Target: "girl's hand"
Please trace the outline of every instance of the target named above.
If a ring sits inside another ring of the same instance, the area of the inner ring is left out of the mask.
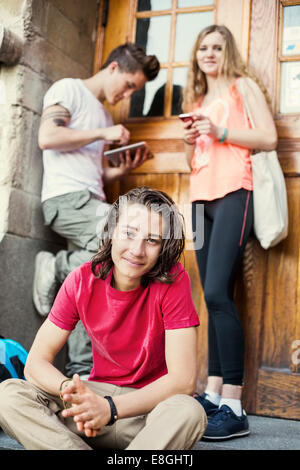
[[[212,136],[214,139],[219,140],[222,136],[223,132],[223,128],[215,125],[209,118],[205,116],[201,116],[201,119],[198,119],[193,122],[192,127],[193,128],[197,131],[198,135],[202,135],[204,134]]]
[[[196,139],[199,135],[198,131],[193,127],[193,122],[192,117],[190,121],[183,122],[183,139],[190,144],[195,144],[196,140]]]

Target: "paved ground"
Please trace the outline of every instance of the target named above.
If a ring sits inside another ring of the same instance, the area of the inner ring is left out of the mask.
[[[249,420],[251,432],[250,436],[233,439],[221,442],[214,442],[200,441],[196,445],[193,450],[300,450],[300,421],[287,420],[274,418],[269,418],[254,416],[248,416]],[[24,449],[18,443],[10,438],[0,431],[0,450],[19,450]]]
[[[300,450],[300,421],[286,420],[285,419],[269,418],[254,416],[248,416],[250,428],[251,432],[249,436],[227,440],[228,441],[216,442],[201,441],[197,443],[194,449],[197,450]]]
[[[19,443],[14,440],[9,438],[1,429],[0,431],[0,450],[22,450],[23,448]]]

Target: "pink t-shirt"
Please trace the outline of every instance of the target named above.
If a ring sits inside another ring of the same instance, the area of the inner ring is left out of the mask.
[[[202,135],[197,138],[194,154],[191,162],[192,168],[190,180],[190,202],[198,200],[212,200],[220,198],[231,192],[235,191],[242,188],[249,190],[253,190],[250,154],[249,149],[228,143],[221,143],[206,135]],[[221,96],[213,101],[209,106],[202,106],[200,102],[195,109],[204,115],[209,117],[214,124],[226,128],[230,128],[238,130],[247,129],[249,126],[245,118],[243,102],[237,86],[238,78],[233,85]]]
[[[141,286],[131,291],[126,292],[117,290],[111,286],[112,270],[105,280],[97,279],[92,272],[90,263],[85,263],[69,274],[63,284],[57,296],[48,318],[57,326],[65,330],[73,330],[78,320],[81,320],[91,340],[93,353],[93,366],[89,380],[110,383],[121,386],[142,387],[152,382],[167,373],[165,358],[165,330],[183,328],[199,325],[199,320],[192,299],[189,275],[180,263],[173,267],[171,272],[178,272],[176,280],[173,284],[166,284],[159,282],[152,282],[145,288]]]

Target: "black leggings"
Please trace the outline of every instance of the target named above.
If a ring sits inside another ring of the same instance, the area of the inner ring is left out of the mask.
[[[237,272],[248,237],[253,224],[253,204],[252,191],[241,189],[216,200],[210,201],[196,201],[192,203],[192,224],[194,233],[198,225],[196,220],[197,204],[204,204],[204,241],[202,249],[196,249],[196,255],[206,303],[209,314],[209,365],[208,376],[222,376],[224,384],[242,385],[244,370],[244,336],[238,312],[233,301],[234,283]]]

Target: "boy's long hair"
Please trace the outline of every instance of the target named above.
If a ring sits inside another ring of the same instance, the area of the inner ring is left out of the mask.
[[[199,34],[192,50],[190,64],[188,69],[187,82],[186,86],[183,92],[183,110],[186,112],[191,111],[199,99],[207,93],[207,83],[205,74],[199,68],[196,55],[200,45],[204,38],[209,34],[216,32],[222,35],[225,45],[219,75],[223,75],[227,80],[240,77],[250,77],[258,84],[265,96],[268,104],[270,107],[270,99],[264,86],[261,82],[247,66],[243,60],[236,44],[234,37],[229,29],[223,25],[212,25],[203,29]]]
[[[173,201],[166,193],[146,187],[139,187],[118,198],[111,207],[108,213],[105,225],[103,229],[98,252],[93,258],[92,263],[92,271],[96,277],[102,279],[106,278],[113,266],[113,261],[111,255],[113,233],[118,223],[122,208],[129,204],[138,204],[146,207],[160,214],[165,222],[165,230],[162,237],[162,243],[160,253],[155,266],[147,273],[142,278],[141,285],[145,287],[151,281],[159,281],[165,283],[173,283],[177,273],[170,274],[170,270],[179,260],[184,249],[185,243],[185,237],[183,225],[183,219]]]

